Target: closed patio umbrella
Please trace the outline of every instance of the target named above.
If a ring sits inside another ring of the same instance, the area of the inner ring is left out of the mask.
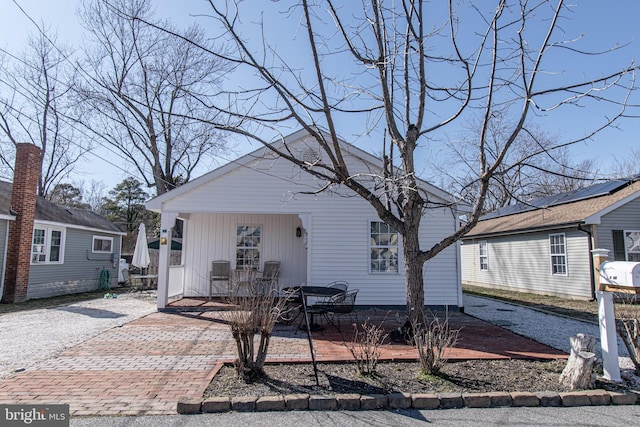
[[[145,224],[141,222],[139,229],[131,264],[142,269],[144,269],[148,267],[150,263],[150,258],[147,241]]]

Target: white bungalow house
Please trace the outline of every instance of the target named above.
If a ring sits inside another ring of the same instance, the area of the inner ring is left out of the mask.
[[[467,285],[510,290],[580,299],[593,299],[596,288],[592,249],[601,248],[609,250],[609,260],[624,261],[640,261],[640,176],[634,178],[608,181],[585,188],[532,201],[526,204],[508,206],[485,216],[464,236],[461,248],[462,260],[462,283]]]
[[[166,242],[177,219],[183,221],[182,259],[180,265],[170,265],[168,245],[161,243],[158,277],[158,309],[165,309],[171,299],[208,296],[210,264],[215,260],[229,260],[232,269],[249,263],[261,270],[265,261],[280,261],[279,287],[302,284],[324,285],[337,280],[347,280],[351,289],[360,289],[355,305],[364,306],[404,307],[406,303],[402,242],[395,232],[382,223],[371,206],[347,188],[335,186],[327,191],[317,192],[325,184],[265,147],[261,148],[149,201],[145,207],[161,214],[161,242]],[[424,265],[425,281],[425,305],[462,307],[458,245],[452,245]],[[427,210],[420,233],[425,248],[455,230],[458,215],[453,207],[440,207]],[[377,158],[341,140],[352,170],[370,175],[381,170],[382,162]],[[305,131],[298,131],[285,138],[284,143],[300,158],[319,156],[320,150]],[[452,202],[449,194],[425,182],[420,183],[431,199],[440,205]],[[251,234],[255,245],[251,248],[238,247],[239,236]]]

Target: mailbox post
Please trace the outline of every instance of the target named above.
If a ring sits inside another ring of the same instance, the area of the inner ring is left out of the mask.
[[[598,304],[598,314],[600,334],[600,340],[603,362],[603,373],[605,378],[611,381],[618,382],[622,382],[620,372],[618,356],[617,337],[615,322],[615,314],[613,300],[613,293],[605,290],[600,274],[598,274],[598,289],[596,292],[596,296]],[[592,252],[594,259],[594,266],[600,272],[601,266],[607,259],[609,250],[604,249],[594,249]]]

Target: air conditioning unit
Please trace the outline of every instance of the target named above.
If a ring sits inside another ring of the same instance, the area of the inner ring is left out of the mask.
[[[600,269],[600,283],[605,285],[605,290],[610,290],[620,292],[625,292],[625,287],[627,292],[636,293],[640,293],[640,262],[618,261],[608,261],[601,264]]]

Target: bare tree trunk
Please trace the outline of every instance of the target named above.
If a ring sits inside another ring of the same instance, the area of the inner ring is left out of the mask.
[[[424,294],[422,262],[420,259],[418,228],[410,229],[404,234],[403,248],[405,272],[407,303],[407,313],[412,325],[420,325],[424,326],[425,319],[424,306]]]

